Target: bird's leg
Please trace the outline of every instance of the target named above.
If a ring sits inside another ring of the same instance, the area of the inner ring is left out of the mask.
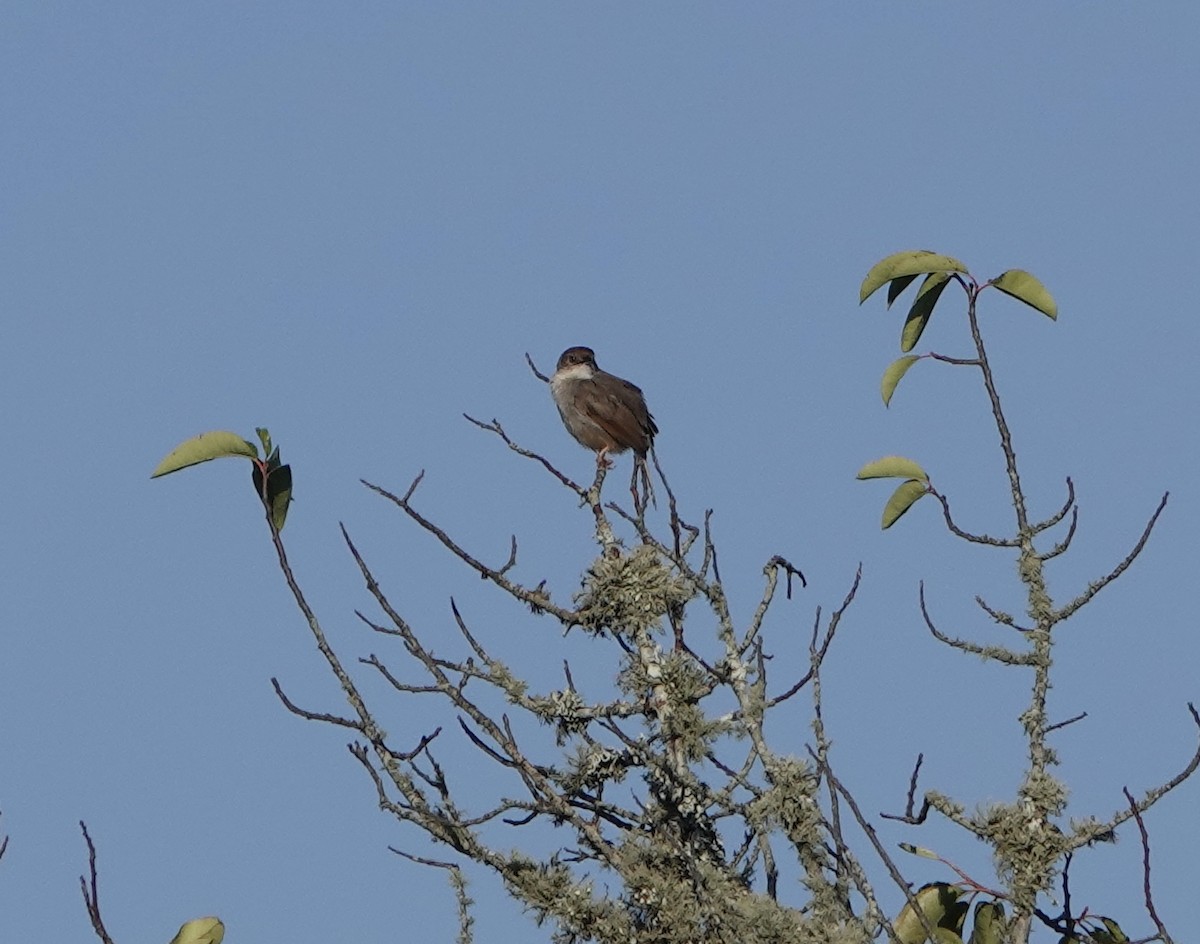
[[[607,453],[610,448],[606,445],[599,450],[597,454],[597,468],[602,467],[607,469],[613,467],[613,462],[607,458]]]
[[[653,507],[657,507],[655,495],[645,459],[641,457],[635,456],[633,472],[630,485],[635,509],[639,515],[643,515],[647,506],[647,499]],[[638,483],[639,470],[641,476],[642,492],[639,496]]]

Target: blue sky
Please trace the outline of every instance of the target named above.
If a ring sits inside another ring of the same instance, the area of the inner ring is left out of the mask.
[[[401,490],[425,468],[418,506],[486,559],[502,561],[515,531],[525,577],[567,599],[590,558],[589,519],[551,479],[460,417],[499,418],[513,436],[580,478],[592,460],[570,440],[523,354],[548,370],[563,347],[589,344],[603,366],[642,385],[660,426],[659,454],[691,519],[710,508],[735,611],[748,620],[770,555],[793,559],[810,583],[769,626],[780,667],[800,661],[814,607],[839,603],[860,560],[865,582],[827,667],[826,698],[839,774],[869,810],[898,809],[915,752],[926,753],[925,783],[973,805],[1009,798],[1020,771],[1024,677],[940,648],[923,629],[915,601],[920,578],[947,630],[998,641],[971,601],[1021,608],[1012,560],[950,539],[929,502],[884,534],[877,525],[887,486],[853,481],[862,462],[895,451],[921,460],[969,527],[998,533],[1010,525],[1000,456],[982,392],[967,372],[923,361],[884,411],[877,379],[896,353],[902,313],[855,302],[868,266],[895,249],[930,248],[962,258],[982,279],[1016,266],[1040,275],[1060,303],[1057,324],[993,292],[981,313],[1035,515],[1049,514],[1073,475],[1082,513],[1074,550],[1051,566],[1050,591],[1067,600],[1126,554],[1164,490],[1172,500],[1142,560],[1063,629],[1051,712],[1090,715],[1056,739],[1076,815],[1103,815],[1182,768],[1197,741],[1184,704],[1200,695],[1192,588],[1198,556],[1197,328],[1191,279],[1199,223],[1198,12],[1188,3],[1139,6],[832,4],[15,4],[2,14],[0,80],[0,369],[5,457],[0,462],[0,825],[12,841],[0,868],[0,938],[76,942],[91,939],[75,881],[86,860],[76,821],[86,819],[100,847],[104,912],[118,940],[168,940],[184,919],[218,913],[232,941],[449,939],[454,905],[443,878],[388,853],[387,845],[430,851],[381,813],[341,734],[288,716],[268,686],[274,675],[307,707],[339,710],[338,696],[281,581],[244,466],[227,460],[152,483],[147,474],[177,441],[206,429],[270,427],[296,474],[296,499],[285,535],[294,567],[335,644],[348,656],[389,651],[352,616],[370,603],[336,532],[344,521],[405,616],[453,653],[452,593],[486,644],[550,688],[566,652],[610,678],[606,654],[497,597],[357,480]],[[1150,814],[1158,910],[1178,936],[1194,925],[1200,782],[1172,794]],[[1142,932],[1140,853],[1133,833],[1077,862],[1073,893]],[[475,875],[481,940],[524,940],[536,933],[488,875]],[[919,830],[883,823],[881,837],[932,846],[987,880],[987,851],[941,823]],[[919,350],[967,353],[959,295],[947,291]],[[426,707],[386,705],[388,724],[413,736],[440,721]],[[466,747],[446,747],[474,783],[487,773]],[[809,714],[798,704],[790,737],[802,752]],[[917,861],[914,879],[950,878]]]

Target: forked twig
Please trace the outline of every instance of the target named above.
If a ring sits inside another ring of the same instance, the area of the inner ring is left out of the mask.
[[[88,849],[89,872],[88,876],[80,876],[80,885],[88,915],[96,935],[103,944],[114,944],[113,940],[105,927],[101,914],[98,890],[98,876],[96,864],[96,848],[85,823],[82,819],[79,824]]]

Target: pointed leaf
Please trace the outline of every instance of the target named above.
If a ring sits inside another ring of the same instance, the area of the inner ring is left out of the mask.
[[[881,383],[881,394],[885,406],[889,406],[892,396],[899,381],[906,373],[921,357],[914,355],[906,355],[891,363],[884,372]]]
[[[911,479],[898,486],[885,506],[881,522],[882,529],[888,529],[911,508],[913,504],[927,493],[927,482],[916,479]]]
[[[896,279],[908,276],[938,272],[968,272],[966,265],[951,257],[924,250],[913,250],[895,253],[880,261],[869,271],[860,288],[860,304],[883,285]]]
[[[994,287],[1043,313],[1053,320],[1057,319],[1057,304],[1043,284],[1033,275],[1023,270],[1013,269],[1005,272],[990,282]]]
[[[252,471],[252,478],[256,493],[270,511],[271,521],[276,531],[282,531],[292,497],[292,479],[290,467],[285,465],[268,471],[265,495],[263,485],[263,473],[260,464],[256,463]]]
[[[890,282],[888,290],[887,305],[890,308],[895,299],[916,279],[917,274],[899,277],[894,279]]]
[[[1096,928],[1090,932],[1091,937],[1100,944],[1126,944],[1130,940],[1116,921],[1108,917],[1098,916],[1094,919],[1099,921],[1104,925],[1104,929]]]
[[[292,479],[290,466],[284,465],[272,471],[268,477],[267,488],[271,511],[272,521],[277,531],[281,531],[285,522],[289,506],[292,500]]]
[[[921,336],[931,316],[933,309],[949,282],[949,273],[933,273],[928,275],[920,287],[908,314],[903,328],[900,347],[902,351],[911,351]]]
[[[924,886],[915,893],[914,898],[930,925],[935,928],[946,928],[945,921],[950,910],[956,905],[960,891],[946,883],[932,883]],[[893,928],[898,939],[904,944],[921,944],[928,939],[920,917],[910,904],[906,903],[894,923]]]
[[[256,427],[255,431],[263,447],[264,454],[270,454],[272,450],[271,437],[268,429],[264,427]]]
[[[972,930],[969,940],[969,944],[1002,944],[1006,924],[1003,905],[999,902],[991,901],[981,901],[976,905]]]
[[[936,853],[929,849],[905,842],[900,842],[899,846],[903,851],[926,858],[941,861],[941,858]]]
[[[217,917],[207,917],[186,922],[169,944],[221,944],[224,936],[224,925]]]
[[[927,480],[927,476],[923,469],[914,461],[901,456],[887,456],[865,464],[859,471],[856,477],[861,480],[877,478],[909,478]]]
[[[965,923],[965,919],[970,907],[970,902],[966,900],[958,900],[947,909],[947,913],[940,925],[940,927],[952,930],[957,936],[961,935]],[[961,944],[961,936],[958,943]]]
[[[152,474],[153,479],[190,466],[222,457],[239,456],[253,459],[257,457],[257,451],[254,445],[234,433],[225,431],[214,431],[201,434],[180,444],[161,461]]]

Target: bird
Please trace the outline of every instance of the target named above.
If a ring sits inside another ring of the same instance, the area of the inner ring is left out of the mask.
[[[611,467],[608,457],[632,450],[635,456],[632,489],[636,506],[640,507],[636,486],[638,471],[642,472],[647,494],[654,500],[645,461],[659,430],[646,404],[642,390],[631,382],[601,370],[597,365],[593,349],[577,345],[563,351],[550,382],[551,393],[566,429],[583,446],[596,452],[598,467]]]

